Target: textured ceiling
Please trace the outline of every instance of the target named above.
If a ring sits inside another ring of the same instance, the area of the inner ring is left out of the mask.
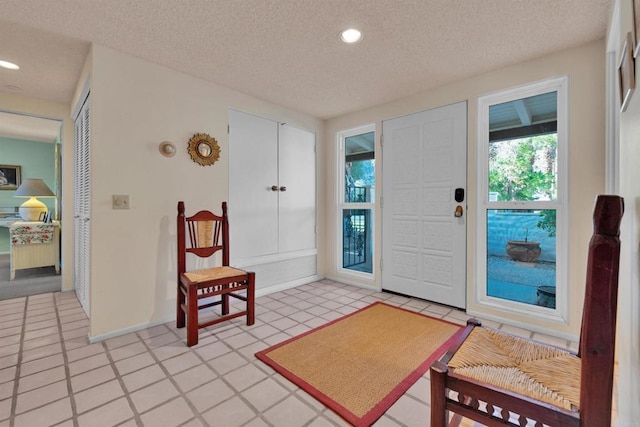
[[[610,0],[152,0],[0,0],[0,58],[18,63],[22,68],[18,73],[0,69],[0,91],[20,93],[27,96],[68,103],[91,42],[95,42],[286,107],[325,119],[405,97],[414,93],[604,37]],[[338,32],[351,26],[359,28],[365,37],[358,44],[346,45],[338,40]]]

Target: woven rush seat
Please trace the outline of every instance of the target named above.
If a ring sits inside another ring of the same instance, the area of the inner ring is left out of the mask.
[[[448,364],[449,369],[458,375],[464,376],[572,411],[578,411],[580,398],[580,359],[575,355],[565,350],[513,336],[496,330],[479,327],[474,329]]]
[[[191,271],[183,274],[190,281],[194,283],[198,283],[212,280],[231,279],[237,276],[241,278],[245,276],[247,272],[231,267],[224,266],[220,267],[216,267]]]

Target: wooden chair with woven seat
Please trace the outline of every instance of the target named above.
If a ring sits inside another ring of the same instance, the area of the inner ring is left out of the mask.
[[[209,211],[200,211],[186,218],[184,202],[180,201],[178,205],[177,228],[178,275],[177,282],[177,328],[187,327],[187,345],[192,346],[198,343],[198,329],[246,315],[246,323],[249,327],[255,323],[255,273],[229,267],[229,230],[226,201],[222,203],[222,215],[218,216]],[[222,252],[222,266],[190,271],[186,271],[186,255],[190,253],[202,258],[210,257],[220,251]],[[221,315],[203,321],[199,321],[199,311],[221,304]],[[247,302],[244,310],[230,313],[230,297]]]
[[[589,243],[584,306],[578,354],[555,347],[483,327],[472,318],[460,338],[439,361],[434,362],[431,367],[431,427],[440,427],[449,424],[449,411],[455,412],[450,423],[459,422],[462,416],[490,426],[518,425],[603,427],[611,424],[620,244],[619,229],[624,209],[623,198],[611,195],[601,195],[597,197],[593,215],[594,232]]]

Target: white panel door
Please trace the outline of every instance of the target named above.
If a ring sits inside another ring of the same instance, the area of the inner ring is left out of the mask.
[[[316,248],[316,191],[315,134],[311,132],[282,123],[279,127],[279,219],[278,223],[279,233],[279,252],[286,252]]]
[[[229,110],[229,186],[229,211],[231,256],[235,259],[278,253],[278,190],[272,190],[272,186],[278,187],[278,123],[273,121],[234,110]]]
[[[382,288],[387,290],[461,308],[466,307],[466,192],[463,201],[456,203],[454,190],[466,188],[467,112],[466,101],[455,104],[401,117],[383,122],[383,251]],[[458,206],[462,207],[462,216],[456,218],[455,213]]]

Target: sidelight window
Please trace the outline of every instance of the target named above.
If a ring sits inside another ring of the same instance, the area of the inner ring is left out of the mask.
[[[340,254],[339,269],[368,274],[373,274],[373,214],[375,203],[375,138],[374,125],[367,126],[339,133],[339,170],[341,175],[339,180],[339,220],[340,228],[338,241],[340,246],[337,252]]]
[[[478,223],[478,238],[477,301],[484,305],[548,317],[566,319],[566,264],[567,148],[567,78],[559,78],[481,97],[479,106]]]

